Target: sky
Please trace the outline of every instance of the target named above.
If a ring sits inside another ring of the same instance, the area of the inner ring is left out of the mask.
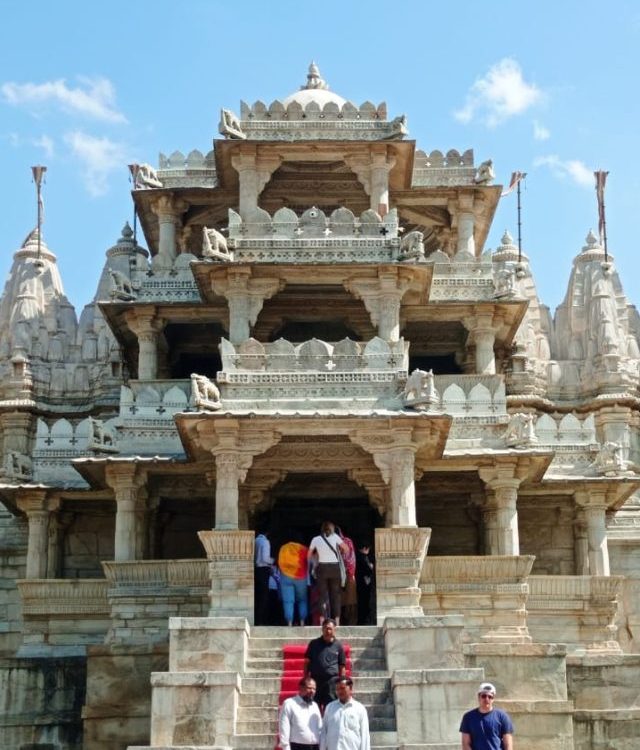
[[[65,291],[78,312],[94,295],[106,250],[116,242],[125,221],[133,219],[127,163],[134,161],[157,165],[159,153],[209,151],[216,136],[221,106],[239,112],[239,101],[282,99],[305,83],[308,64],[314,59],[332,90],[355,103],[387,101],[390,118],[406,113],[410,136],[423,151],[474,148],[476,163],[492,158],[498,183],[507,184],[514,170],[528,173],[523,188],[523,249],[530,259],[541,300],[554,311],[564,297],[573,260],[590,228],[598,229],[593,170],[609,170],[606,193],[608,245],[630,302],[640,303],[640,264],[637,245],[640,190],[638,127],[640,120],[640,4],[634,1],[542,0],[532,3],[485,0],[409,0],[396,4],[379,0],[265,1],[165,0],[97,3],[0,0],[0,280],[5,280],[14,254],[36,222],[36,201],[30,166],[46,164],[44,239],[58,259]],[[516,235],[516,197],[514,193],[501,199],[485,249],[496,248],[505,229]]]

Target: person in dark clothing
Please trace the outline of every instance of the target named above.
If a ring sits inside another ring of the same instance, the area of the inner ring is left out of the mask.
[[[308,645],[305,653],[304,670],[304,676],[310,676],[316,681],[317,687],[316,700],[322,709],[330,702],[336,699],[335,684],[338,678],[346,675],[346,658],[343,646],[335,637],[335,631],[336,625],[334,619],[326,618],[322,624],[322,633],[321,637],[311,640]]]
[[[374,565],[369,555],[371,546],[367,543],[362,543],[356,553],[356,583],[358,615],[358,625],[366,625],[371,624],[371,604],[374,575]]]
[[[254,621],[256,625],[265,625],[269,624],[269,580],[271,573],[271,568],[274,562],[271,556],[271,549],[268,532],[265,530],[260,530],[255,539],[254,558],[254,573],[255,579],[254,598]]]

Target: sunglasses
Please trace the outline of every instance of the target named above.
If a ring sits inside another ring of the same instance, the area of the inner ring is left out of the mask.
[[[486,693],[480,693],[479,696],[480,698],[485,699],[493,699],[494,697],[493,695]]]

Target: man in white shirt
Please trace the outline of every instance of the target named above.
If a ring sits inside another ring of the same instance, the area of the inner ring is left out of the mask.
[[[320,750],[370,750],[370,740],[368,716],[365,707],[352,697],[353,683],[350,677],[342,677],[337,681],[336,688],[338,699],[328,704],[325,710],[320,740]]]
[[[281,708],[279,723],[280,750],[318,750],[322,720],[318,704],[313,700],[316,689],[316,684],[312,677],[302,677],[299,683],[299,691],[298,695],[286,699]]]
[[[318,588],[318,596],[324,617],[333,619],[339,625],[341,610],[341,586],[343,585],[341,567],[344,572],[344,563],[341,553],[348,553],[348,548],[340,536],[335,533],[335,527],[332,522],[326,521],[321,525],[321,534],[312,539],[309,546],[308,557],[312,565]]]

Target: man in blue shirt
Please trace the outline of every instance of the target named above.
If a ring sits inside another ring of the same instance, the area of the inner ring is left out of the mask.
[[[504,711],[493,707],[496,690],[493,684],[485,682],[480,685],[478,692],[479,707],[464,714],[460,727],[462,738],[462,750],[513,750],[513,726],[510,716]]]
[[[271,555],[271,550],[268,531],[261,529],[255,539],[255,556],[254,560],[255,572],[254,607],[254,625],[269,625],[269,579],[272,565],[274,561]]]

